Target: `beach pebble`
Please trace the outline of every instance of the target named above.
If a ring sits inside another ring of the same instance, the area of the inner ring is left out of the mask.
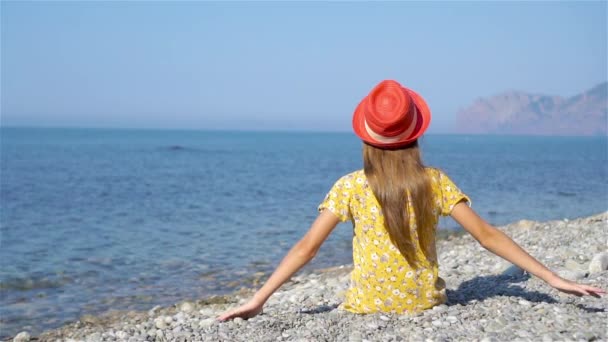
[[[351,342],[362,342],[363,338],[361,333],[357,331],[353,331],[349,336],[348,341]]]
[[[592,259],[589,265],[588,270],[591,274],[602,272],[608,270],[608,252],[603,252],[595,255]]]
[[[155,306],[151,309],[148,311],[148,315],[150,316],[154,316],[161,308],[162,307],[158,305],[156,306]]]
[[[564,265],[567,270],[574,271],[581,271],[585,270],[585,266],[573,260],[569,259],[565,262],[565,265]]]
[[[99,323],[99,318],[95,316],[88,314],[81,316],[79,320],[81,321],[80,322],[87,324],[95,324]]]
[[[525,220],[525,219],[517,222],[518,223],[514,224],[520,228],[527,229],[533,228],[536,223],[535,221]]]
[[[530,307],[531,305],[532,304],[528,301],[523,299],[518,301],[519,304],[526,307]]]
[[[23,342],[30,341],[31,336],[30,335],[27,331],[23,331],[18,334],[13,338],[13,342]]]
[[[160,329],[164,329],[167,328],[167,324],[165,321],[164,317],[160,316],[162,317],[157,317],[154,321],[156,328]]]
[[[557,273],[562,277],[569,280],[579,280],[584,278],[587,274],[586,272],[578,270],[570,270],[564,269],[562,270],[558,270]]]
[[[194,306],[192,303],[188,302],[183,302],[180,307],[180,309],[182,312],[189,313],[193,311],[194,311]]]
[[[203,328],[209,327],[216,323],[216,320],[212,318],[207,318],[209,319],[204,319],[199,321],[199,325],[202,329]]]
[[[85,340],[87,342],[99,342],[102,340],[101,333],[97,332],[96,332],[87,336]]]

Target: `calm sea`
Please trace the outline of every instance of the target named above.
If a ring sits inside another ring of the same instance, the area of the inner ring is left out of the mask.
[[[0,304],[0,338],[25,329],[35,332],[73,320],[85,313],[96,313],[110,309],[144,309],[177,301],[230,292],[241,285],[240,281],[257,272],[268,272],[307,229],[316,215],[316,207],[337,178],[361,167],[361,143],[351,133],[293,133],[1,128],[1,143]],[[503,224],[522,219],[544,220],[574,218],[608,210],[608,154],[606,137],[519,137],[428,135],[422,140],[423,156],[426,163],[443,169],[472,199],[474,209],[492,223]],[[351,262],[351,226],[340,225],[308,269]],[[442,228],[455,228],[454,221],[441,221]]]

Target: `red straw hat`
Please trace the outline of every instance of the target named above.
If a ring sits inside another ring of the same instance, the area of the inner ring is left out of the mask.
[[[363,141],[380,148],[396,148],[410,144],[422,135],[426,130],[431,120],[431,114],[428,106],[423,98],[412,90],[404,87],[394,80],[383,80],[358,104],[353,116],[353,128],[355,132]]]

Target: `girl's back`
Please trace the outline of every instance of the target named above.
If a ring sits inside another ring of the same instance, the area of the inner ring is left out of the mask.
[[[394,312],[399,313],[420,311],[445,302],[445,283],[438,275],[438,267],[434,239],[424,242],[418,239],[417,224],[411,205],[407,206],[409,210],[410,228],[417,267],[411,266],[403,255],[394,245],[386,229],[381,207],[369,184],[364,171],[358,170],[342,177],[336,182],[319,207],[319,211],[327,209],[336,215],[342,222],[353,221],[353,269],[350,287],[346,294],[343,308],[349,311],[358,313],[381,312]],[[448,177],[438,169],[425,168],[434,197],[433,222],[426,228],[434,238],[439,215],[449,215],[454,205],[464,200],[469,201],[468,197],[460,191]]]

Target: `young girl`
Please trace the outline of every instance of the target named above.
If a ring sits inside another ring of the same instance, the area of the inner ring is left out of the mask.
[[[386,312],[409,313],[427,309],[446,301],[444,281],[438,276],[437,254],[435,248],[435,231],[439,215],[450,215],[486,249],[540,278],[554,288],[570,294],[599,296],[605,292],[601,289],[568,281],[556,275],[527,253],[506,235],[480,218],[470,207],[470,200],[441,170],[423,166],[417,139],[426,131],[431,119],[430,109],[420,95],[394,81],[387,80],[380,83],[363,99],[354,112],[353,130],[363,141],[363,169],[344,176],[337,181],[319,207],[320,213],[306,234],[289,252],[269,279],[248,303],[219,316],[220,321],[238,317],[249,318],[259,314],[268,298],[297,271],[314,257],[321,245],[338,223],[350,220],[354,223],[353,252],[353,268],[350,287],[341,306],[346,310],[356,313]]]

